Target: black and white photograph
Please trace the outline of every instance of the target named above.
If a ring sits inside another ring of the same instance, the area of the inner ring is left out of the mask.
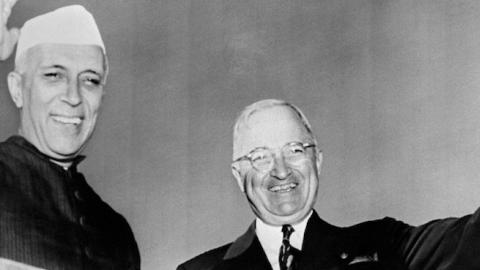
[[[480,270],[480,0],[19,0],[0,0],[0,270],[379,270]]]

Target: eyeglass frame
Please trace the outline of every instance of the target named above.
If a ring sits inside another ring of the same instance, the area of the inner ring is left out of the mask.
[[[264,147],[256,147],[256,148],[252,150],[247,154],[240,157],[232,161],[232,163],[241,162],[239,161],[249,160],[251,167],[260,172],[267,172],[272,170],[273,168],[274,160],[272,148]],[[252,159],[252,155],[259,149],[262,149],[269,150],[271,154],[272,158],[272,164],[268,170],[261,170],[257,168],[258,167],[254,165],[254,163]],[[306,142],[304,143],[296,141],[286,143],[283,147],[282,145],[281,149],[283,154],[283,149],[288,146],[295,144],[301,145],[304,149],[305,150],[311,147],[315,147],[317,146],[315,143],[311,142]]]

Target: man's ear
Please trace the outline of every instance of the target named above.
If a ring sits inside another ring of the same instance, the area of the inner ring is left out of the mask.
[[[323,152],[321,150],[317,150],[319,151],[316,151],[316,160],[317,174],[320,175],[322,162],[323,162]]]
[[[7,78],[7,82],[10,95],[17,108],[19,108],[19,109],[23,107],[23,92],[22,79],[22,75],[15,71],[13,71],[8,74]]]
[[[245,192],[244,188],[244,184],[243,177],[241,175],[240,170],[237,165],[236,167],[234,163],[231,167],[232,169],[232,174],[235,179],[236,180],[239,187],[243,193]]]

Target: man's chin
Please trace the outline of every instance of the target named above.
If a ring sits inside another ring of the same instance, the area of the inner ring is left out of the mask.
[[[63,159],[70,159],[76,157],[79,153],[81,149],[81,147],[74,145],[68,145],[70,146],[52,147],[51,148],[50,154],[46,154],[49,156],[53,158],[62,160]]]
[[[265,223],[276,226],[280,226],[286,224],[295,224],[301,222],[306,215],[307,214],[302,212],[304,211],[297,211],[299,212],[280,214],[272,214],[270,213],[266,215],[264,215],[260,217]]]
[[[48,148],[49,152],[55,156],[52,157],[59,157],[57,158],[65,157],[69,157],[76,156],[81,150],[85,144],[84,140],[78,137],[73,138],[69,137],[61,136],[57,136],[55,141],[46,141]]]

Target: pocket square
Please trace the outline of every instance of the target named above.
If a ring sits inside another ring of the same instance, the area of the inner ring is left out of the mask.
[[[371,255],[359,256],[354,257],[349,263],[348,265],[351,265],[359,263],[372,262],[377,262],[378,260],[378,255],[379,254],[375,253]]]

